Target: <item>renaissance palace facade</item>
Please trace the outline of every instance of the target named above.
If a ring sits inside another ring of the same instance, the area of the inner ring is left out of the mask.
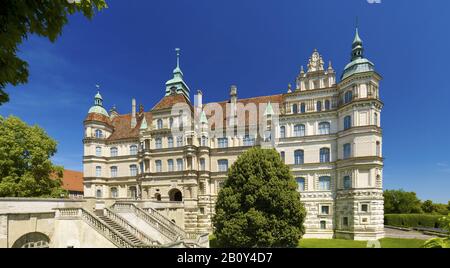
[[[108,111],[104,108],[102,96],[98,92],[84,122],[84,194],[87,199],[103,200],[107,204],[122,201],[136,202],[143,206],[154,208],[186,231],[211,232],[215,202],[223,182],[227,179],[227,171],[240,154],[253,146],[276,149],[285,163],[289,166],[298,184],[298,190],[307,210],[305,237],[328,238],[332,237],[365,240],[384,238],[383,223],[383,199],[382,184],[383,180],[382,135],[380,116],[383,105],[379,96],[379,84],[381,77],[375,70],[372,62],[365,58],[363,44],[357,29],[351,52],[351,59],[337,81],[335,71],[330,63],[326,66],[322,57],[316,49],[312,54],[306,68],[301,68],[294,86],[289,86],[286,92],[279,92],[273,95],[239,99],[237,87],[231,86],[229,99],[216,103],[202,104],[202,92],[198,91],[191,103],[190,90],[185,80],[179,64],[179,50],[177,50],[177,65],[173,72],[173,78],[166,82],[164,94],[159,102],[147,111],[133,99],[131,113],[120,115],[114,107]]]

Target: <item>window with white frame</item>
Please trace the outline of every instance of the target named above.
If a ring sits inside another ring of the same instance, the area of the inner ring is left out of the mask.
[[[101,157],[102,155],[102,148],[99,146],[97,146],[96,149],[96,155],[97,157]]]
[[[118,156],[118,149],[117,147],[114,147],[110,148],[110,153],[111,157],[115,157]]]
[[[329,215],[330,213],[330,206],[328,205],[321,205],[321,214],[324,215]]]
[[[208,146],[208,138],[206,136],[202,136],[201,139],[201,146]]]
[[[174,144],[173,137],[168,137],[168,148],[173,148]]]
[[[305,178],[301,177],[297,178],[296,179],[298,186],[298,190],[301,192],[305,191]]]
[[[111,196],[113,198],[118,198],[118,189],[116,187],[112,187],[110,190]]]
[[[222,160],[218,160],[218,171],[220,172],[224,172],[228,171],[228,160],[224,159],[220,159]]]
[[[173,159],[169,159],[168,162],[168,170],[169,172],[173,172],[174,170],[174,163]]]
[[[130,148],[130,155],[137,155],[138,151],[138,149],[137,145],[131,145]]]
[[[305,136],[305,125],[303,124],[298,124],[294,126],[294,136],[297,137]]]
[[[177,170],[179,171],[183,171],[183,159],[177,159]]]
[[[155,145],[156,149],[161,149],[162,147],[162,139],[160,138],[156,138],[155,141]]]
[[[95,132],[95,137],[98,138],[103,138],[103,134],[102,130],[98,129],[96,129]]]
[[[155,162],[155,166],[156,172],[162,172],[162,161],[160,160],[156,160]]]
[[[228,146],[228,138],[226,137],[222,137],[224,138],[218,138],[218,147],[221,148],[227,148]]]
[[[294,162],[297,166],[298,165],[304,164],[304,151],[302,150],[296,150],[294,153]]]
[[[117,166],[112,166],[110,169],[111,173],[111,177],[117,177],[118,170]]]
[[[344,130],[350,129],[352,127],[352,123],[351,120],[352,122],[351,116],[345,116],[344,119]]]
[[[130,165],[130,176],[137,176],[138,170],[136,165]]]
[[[326,221],[320,221],[320,229],[326,229]]]
[[[249,136],[250,135],[245,135],[243,139],[244,146],[254,146],[255,144],[255,139]]]
[[[158,119],[157,122],[157,129],[162,129],[163,127],[163,123],[162,119]]]
[[[328,148],[321,148],[320,151],[320,163],[326,163],[330,162],[330,149]]]
[[[331,177],[327,176],[321,176],[319,179],[319,190],[322,191],[327,191],[331,190]]]
[[[326,135],[330,134],[330,123],[328,122],[322,122],[320,123],[319,124],[319,135]]]
[[[102,170],[101,166],[96,166],[96,177],[100,177],[102,176],[101,172],[102,174]]]
[[[205,158],[200,158],[200,164],[199,162],[200,168],[201,171],[205,171],[206,169],[206,163]]]
[[[347,159],[351,157],[351,144],[349,143],[347,143],[343,145],[343,159]]]
[[[280,138],[286,138],[286,128],[285,126],[281,126],[280,129]]]
[[[351,188],[352,186],[352,182],[350,176],[346,175],[348,176],[344,176],[343,179],[343,188],[346,189],[346,190]]]

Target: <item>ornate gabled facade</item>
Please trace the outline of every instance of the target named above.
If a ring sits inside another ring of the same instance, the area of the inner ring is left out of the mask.
[[[217,195],[223,182],[227,177],[227,170],[242,152],[253,146],[272,147],[279,151],[282,159],[289,166],[298,183],[302,200],[307,208],[306,237],[319,237],[323,238],[340,237],[365,240],[383,238],[382,151],[382,132],[380,124],[380,114],[383,105],[379,98],[379,84],[381,77],[374,69],[374,65],[364,57],[362,40],[356,30],[351,61],[344,69],[340,82],[336,81],[336,73],[330,62],[326,68],[322,57],[316,49],[309,60],[306,73],[302,66],[294,89],[289,85],[287,93],[243,99],[239,99],[236,85],[231,87],[229,100],[217,103],[202,104],[202,92],[198,91],[192,104],[189,97],[189,89],[179,65],[179,52],[177,48],[177,66],[173,72],[174,77],[166,83],[165,96],[147,113],[142,107],[136,112],[136,102],[133,98],[131,114],[119,115],[114,107],[109,114],[104,110],[100,93],[95,96],[95,105],[90,109],[84,124],[85,129],[84,148],[84,174],[85,196],[102,200],[135,200],[158,210],[187,231],[203,232],[212,230],[211,220]]]

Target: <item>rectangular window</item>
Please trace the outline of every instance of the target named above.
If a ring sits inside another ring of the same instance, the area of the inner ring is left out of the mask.
[[[343,146],[343,159],[347,159],[351,157],[351,144],[349,143],[345,144]]]
[[[348,223],[349,225],[348,221],[348,217],[343,217],[342,224],[344,227],[348,227]]]
[[[255,139],[250,137],[249,135],[246,135],[243,139],[244,146],[254,146],[255,142]]]
[[[96,177],[101,177],[101,168],[102,167],[98,166],[96,168]]]
[[[228,160],[218,160],[218,168],[219,172],[224,172],[228,171]]]
[[[219,138],[218,141],[218,147],[221,148],[227,148],[228,146],[228,138],[224,137],[225,138]]]
[[[117,177],[117,167],[111,167],[111,177]]]
[[[205,171],[206,169],[206,163],[204,158],[201,158],[200,161],[200,169],[201,171]]]
[[[344,176],[343,181],[343,185],[344,189],[350,189],[351,187],[351,181],[350,176]]]
[[[321,206],[321,214],[326,215],[330,214],[329,213],[329,211],[330,207],[328,206]]]
[[[326,229],[326,221],[320,221],[320,229]]]
[[[102,155],[102,148],[100,147],[96,147],[96,156],[99,157]]]
[[[174,144],[173,141],[173,137],[168,137],[168,148],[173,148]]]
[[[161,138],[157,138],[155,141],[155,145],[156,149],[161,149],[162,147],[162,140]]]
[[[368,212],[368,204],[361,204],[361,212]]]
[[[319,190],[324,191],[329,191],[331,188],[331,178],[327,176],[324,176],[319,178]]]
[[[184,145],[183,141],[183,137],[177,137],[177,147],[182,147]]]
[[[174,170],[174,163],[172,159],[168,160],[168,170],[169,172],[173,172]]]
[[[162,164],[161,160],[156,160],[155,162],[156,172],[162,172]]]
[[[179,171],[183,171],[183,160],[181,159],[177,159],[177,170]]]

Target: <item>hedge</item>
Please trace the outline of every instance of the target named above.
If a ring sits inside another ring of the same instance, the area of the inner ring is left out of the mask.
[[[442,215],[420,214],[385,214],[384,221],[385,225],[410,228],[415,227],[420,227],[439,228],[439,219],[443,217]]]

